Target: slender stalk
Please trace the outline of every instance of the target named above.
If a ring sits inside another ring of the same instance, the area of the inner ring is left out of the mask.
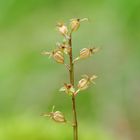
[[[77,120],[76,105],[76,100],[74,94],[72,96],[72,104],[73,118],[73,136],[74,140],[78,140],[78,125]],[[70,34],[69,42],[68,42],[71,49],[70,50],[69,56],[70,62],[70,67],[69,74],[70,78],[70,82],[74,87],[74,67],[73,60],[72,45],[72,35]]]

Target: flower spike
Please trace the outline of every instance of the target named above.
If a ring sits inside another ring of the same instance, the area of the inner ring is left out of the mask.
[[[79,28],[82,22],[87,21],[89,21],[88,18],[81,18],[83,19],[77,18],[73,18],[75,19],[71,19],[69,23],[69,27],[65,24],[61,22],[56,25],[59,33],[63,39],[61,43],[57,42],[56,44],[57,48],[53,50],[49,52],[50,51],[43,51],[42,54],[44,55],[48,55],[50,59],[51,58],[53,59],[58,63],[63,64],[67,69],[69,73],[69,83],[64,83],[64,84],[59,90],[70,96],[72,103],[72,114],[73,118],[72,122],[67,121],[64,116],[62,112],[54,110],[54,106],[53,105],[52,111],[44,113],[43,112],[41,116],[47,117],[51,119],[56,122],[61,123],[70,123],[73,128],[73,138],[74,140],[78,140],[78,122],[77,118],[76,101],[76,95],[80,93],[79,92],[88,88],[91,84],[95,84],[94,80],[98,77],[95,75],[90,76],[86,75],[82,75],[82,78],[81,78],[75,88],[75,66],[74,62],[78,61],[78,60],[87,58],[91,56],[99,50],[99,48],[89,47],[91,48],[84,48],[80,50],[78,57],[77,56],[74,60],[73,57],[73,32],[76,32]],[[67,56],[68,58],[68,59],[66,58]]]

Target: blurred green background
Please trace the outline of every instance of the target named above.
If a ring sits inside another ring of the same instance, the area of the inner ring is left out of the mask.
[[[40,117],[40,113],[50,111],[55,104],[57,110],[63,111],[68,120],[71,120],[71,98],[62,93],[58,93],[58,89],[62,86],[64,82],[68,82],[68,73],[63,65],[56,64],[53,60],[41,55],[42,50],[51,50],[55,48],[55,43],[63,39],[56,30],[55,26],[58,21],[68,22],[72,18],[76,17],[80,18],[87,17],[91,21],[83,23],[78,31],[73,36],[74,57],[76,57],[81,48],[93,45],[101,47],[101,51],[89,59],[78,62],[75,68],[76,81],[80,80],[80,76],[85,73],[90,74],[96,74],[100,77],[96,81],[96,85],[91,87],[86,91],[81,92],[77,97],[77,108],[79,124],[79,140],[140,140],[140,71],[140,0],[81,0],[77,1],[73,0],[68,1],[66,0],[0,0],[0,140],[72,140],[72,126],[57,124],[47,118]]]

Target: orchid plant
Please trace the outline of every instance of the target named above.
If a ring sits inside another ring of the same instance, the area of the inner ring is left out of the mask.
[[[47,55],[58,63],[61,64],[63,64],[65,66],[69,73],[69,78],[70,82],[68,83],[64,83],[63,87],[61,87],[59,91],[61,91],[65,93],[70,96],[71,96],[72,102],[72,110],[73,120],[71,123],[71,124],[73,128],[73,140],[78,140],[78,124],[76,108],[76,98],[80,91],[85,90],[92,84],[95,84],[95,79],[98,77],[95,75],[91,75],[91,76],[84,74],[75,87],[75,83],[74,66],[75,65],[77,61],[87,58],[98,52],[99,48],[92,47],[88,48],[84,48],[82,49],[77,57],[73,59],[72,38],[73,33],[77,31],[79,28],[82,22],[87,21],[89,20],[86,18],[81,19],[77,18],[73,18],[75,19],[71,19],[68,26],[67,26],[63,23],[58,23],[57,26],[58,32],[64,37],[64,41],[62,41],[62,43],[57,42],[56,45],[56,49],[55,49],[51,51],[43,51],[42,53],[43,55]],[[67,123],[70,121],[67,121],[62,112],[58,111],[54,111],[54,105],[53,108],[51,112],[47,113],[43,113],[42,116],[46,116],[59,123]],[[69,62],[67,65],[65,61],[65,56],[69,57]]]

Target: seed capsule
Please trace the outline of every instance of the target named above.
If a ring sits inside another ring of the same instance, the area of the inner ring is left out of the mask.
[[[74,62],[80,59],[84,59],[89,57],[93,54],[97,52],[99,49],[100,48],[84,48],[80,51],[80,55],[76,58],[75,57]]]
[[[63,91],[67,94],[70,95],[74,94],[75,90],[73,86],[74,85],[64,83],[64,86],[62,88],[61,87],[59,91]]]
[[[95,75],[94,75],[90,77],[87,75],[83,75],[83,78],[78,82],[78,86],[77,86],[79,91],[82,90],[84,90],[88,88],[90,83],[91,83],[95,84],[93,80],[94,80],[98,77]]]
[[[48,117],[59,123],[66,123],[66,120],[63,114],[59,111],[57,111],[53,112],[54,108],[54,106],[52,112],[48,113],[44,113],[40,116]]]
[[[58,30],[62,35],[66,36],[68,32],[67,25],[66,27],[63,23],[59,23],[57,24]]]
[[[83,79],[80,80],[78,84],[78,89],[83,90],[87,88],[88,88],[89,83],[88,79],[83,78]]]
[[[73,19],[70,24],[71,31],[75,31],[79,28],[80,24],[80,19]]]
[[[41,53],[44,55],[49,55],[49,58],[53,57],[54,60],[59,63],[64,64],[64,58],[63,53],[59,50],[55,50],[51,52],[49,52],[45,51]]]
[[[77,19],[71,19],[70,26],[72,32],[75,31],[77,31],[80,26],[80,22],[88,20],[87,18],[82,18],[84,19],[75,18]]]
[[[83,48],[80,52],[80,56],[81,60],[83,58],[91,57],[90,56],[95,53],[100,49],[98,48]]]
[[[90,56],[91,54],[91,52],[89,48],[83,48],[80,52],[80,58],[86,58]]]
[[[52,114],[52,119],[57,122],[61,123],[65,123],[66,121],[65,117],[64,116],[60,111],[57,111]]]
[[[55,61],[59,63],[64,64],[64,57],[62,52],[57,50],[58,51],[54,51],[53,50],[52,55]]]

